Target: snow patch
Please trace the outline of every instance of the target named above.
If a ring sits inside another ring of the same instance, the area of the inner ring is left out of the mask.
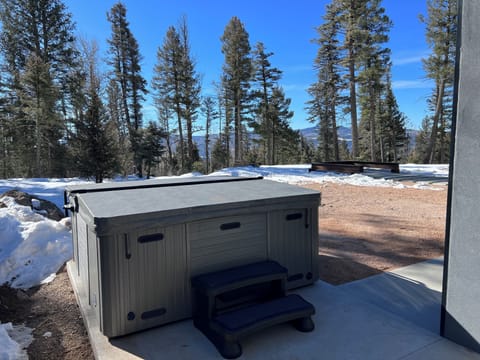
[[[29,207],[18,205],[13,198],[6,197],[1,200],[8,207],[0,209],[0,285],[5,283],[14,288],[29,288],[37,285],[47,280],[53,280],[51,274],[56,273],[61,266],[72,257],[71,233],[67,227],[61,223],[46,218],[37,213]]]
[[[27,360],[28,356],[26,350],[33,340],[32,332],[34,330],[23,325],[17,325],[13,326],[12,323],[6,323],[4,324],[0,323],[0,360]]]
[[[359,186],[385,187],[404,188],[410,187],[422,189],[433,189],[435,190],[442,189],[437,186],[431,186],[425,182],[422,186],[407,186],[398,181],[392,180],[387,180],[382,178],[376,179],[370,176],[363,174],[344,174],[332,172],[327,172],[315,171],[309,172],[311,164],[300,164],[298,165],[287,165],[265,166],[256,167],[252,166],[229,168],[223,169],[208,175],[211,176],[251,176],[249,177],[262,176],[268,180],[293,184],[317,183],[322,184],[326,182]],[[400,166],[401,173],[412,175],[423,175],[439,177],[445,177],[448,173],[448,165],[418,165],[408,164]]]

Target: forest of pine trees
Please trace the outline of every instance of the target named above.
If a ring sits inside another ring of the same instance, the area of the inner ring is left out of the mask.
[[[424,120],[413,152],[409,152],[405,115],[401,112],[392,89],[389,33],[392,23],[379,0],[333,0],[327,5],[313,42],[318,46],[317,56],[312,60],[316,75],[307,91],[311,99],[307,102],[308,120],[318,128],[318,145],[317,149],[289,124],[293,116],[288,98],[281,86],[282,70],[276,67],[274,52],[263,42],[252,44],[245,24],[235,15],[226,23],[223,34],[218,34],[218,50],[224,58],[221,75],[215,85],[215,94],[205,94],[191,49],[187,17],[170,26],[159,42],[152,79],[143,78],[141,49],[130,27],[127,7],[120,1],[111,7],[105,18],[110,26],[106,59],[101,57],[97,43],[77,37],[72,17],[62,0],[0,0],[0,178],[21,177],[89,177],[100,183],[108,176],[136,174],[141,177],[178,174],[192,171],[209,172],[224,167],[249,164],[281,164],[354,159],[369,161],[443,163],[448,161],[452,110],[452,94],[456,31],[457,0],[427,0],[427,14],[419,18],[425,25],[425,36],[432,53],[423,62],[426,77],[434,81],[435,87],[427,102],[429,112]],[[337,134],[340,118],[349,118],[352,136],[351,149]],[[143,115],[147,94],[158,112],[155,121],[145,121]],[[193,137],[199,130],[204,136],[204,146],[201,150]]]

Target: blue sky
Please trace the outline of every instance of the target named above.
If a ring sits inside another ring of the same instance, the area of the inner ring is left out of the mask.
[[[250,37],[251,46],[261,40],[274,55],[270,58],[272,65],[284,71],[281,83],[288,97],[292,99],[292,109],[295,113],[291,126],[296,129],[313,126],[306,121],[305,102],[309,99],[306,89],[316,80],[312,65],[318,47],[310,41],[316,37],[315,27],[321,24],[326,5],[330,0],[244,0],[233,3],[225,0],[177,0],[173,1],[143,0],[124,0],[131,30],[139,43],[143,59],[142,69],[145,78],[150,81],[158,47],[162,45],[167,28],[171,25],[176,25],[182,15],[186,15],[190,34],[192,53],[197,62],[197,71],[203,76],[203,94],[213,93],[212,82],[219,79],[223,62],[220,39],[226,25],[232,16],[237,16],[243,22]],[[432,91],[433,84],[425,78],[420,58],[427,56],[429,51],[424,34],[424,25],[418,19],[418,15],[426,12],[426,0],[384,0],[383,5],[393,24],[388,45],[392,50],[392,77],[395,94],[401,110],[407,115],[409,128],[419,128],[426,113],[426,99]],[[102,58],[106,57],[106,40],[110,35],[110,25],[106,19],[106,12],[117,2],[113,0],[65,0],[66,4],[76,23],[78,35],[99,42]],[[155,120],[155,113],[151,104],[148,100],[144,108],[145,120]],[[347,115],[339,124],[349,126],[349,119]]]

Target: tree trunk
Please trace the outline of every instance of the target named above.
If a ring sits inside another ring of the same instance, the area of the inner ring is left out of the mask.
[[[235,104],[234,113],[235,117],[234,130],[234,138],[235,142],[234,149],[234,166],[238,165],[241,161],[241,143],[242,139],[241,134],[241,122],[240,105],[240,101],[239,92],[237,89],[235,96]]]
[[[41,177],[41,164],[40,166],[41,159],[41,155],[40,151],[41,147],[41,134],[40,130],[39,117],[38,113],[36,114],[35,125],[36,129],[35,130],[36,143],[35,156],[35,177]]]
[[[229,118],[231,110],[231,108],[228,108],[228,105],[226,105],[225,112],[225,143],[226,157],[227,161],[225,165],[228,167],[230,166],[230,123]]]
[[[40,120],[41,122],[40,115],[40,108],[41,108],[39,95],[37,91],[37,93],[35,114],[35,146],[36,144],[35,153],[35,177],[41,177],[41,138],[42,136],[40,126]]]
[[[369,113],[370,131],[370,153],[371,161],[375,163],[378,159],[377,160],[376,145],[376,124],[375,120],[376,110],[376,103],[375,99],[376,97],[375,92],[372,88],[372,91],[370,91],[370,109]]]
[[[336,99],[333,103],[332,116],[332,128],[333,132],[332,137],[334,149],[334,159],[335,161],[339,161],[339,150],[338,137],[336,121],[336,114],[335,107]]]
[[[166,143],[168,156],[169,166],[169,168],[170,172],[173,168],[174,161],[173,160],[173,156],[171,144],[171,139],[169,133],[166,137]]]
[[[276,151],[276,140],[275,131],[276,131],[275,127],[275,123],[272,118],[271,126],[272,128],[272,139],[271,144],[272,142],[271,149],[271,165],[275,165],[276,163],[276,159],[275,155]]]
[[[176,106],[176,110],[178,127],[179,136],[180,156],[180,167],[183,171],[185,164],[184,141],[182,125],[181,112],[180,106],[177,102]]]
[[[190,115],[189,113],[187,117],[186,115],[187,138],[187,145],[189,169],[187,170],[191,170],[191,166],[193,162],[193,148],[194,150],[193,143],[193,137],[192,120]]]
[[[209,172],[209,140],[210,122],[211,120],[209,115],[207,115],[206,122],[205,144],[205,171],[207,175]]]
[[[434,156],[435,150],[435,146],[437,138],[438,126],[443,110],[443,99],[445,87],[445,80],[441,79],[438,85],[437,90],[437,96],[435,110],[432,127],[431,133],[426,153],[423,162],[429,164],[433,163]]]
[[[445,153],[444,149],[446,148],[446,131],[445,116],[442,114],[440,122],[440,137],[441,135],[440,142],[440,152],[439,156],[438,161],[441,165],[448,161],[445,157]]]
[[[352,158],[355,159],[358,157],[358,138],[357,111],[356,87],[355,74],[355,64],[353,50],[350,46],[349,51],[350,60],[349,58],[349,73],[350,81],[349,85],[350,93],[349,97],[350,103],[351,124],[352,144]]]

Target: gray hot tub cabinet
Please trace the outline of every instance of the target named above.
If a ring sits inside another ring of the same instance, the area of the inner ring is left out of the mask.
[[[115,337],[190,317],[191,313],[191,278],[200,274],[269,259],[276,261],[288,269],[287,289],[313,284],[318,278],[318,208],[321,194],[312,190],[256,178],[195,177],[187,178],[108,184],[73,186],[67,187],[65,192],[66,206],[71,212],[74,255],[69,267],[77,295],[88,305],[88,312],[95,314],[101,331],[108,337]]]

